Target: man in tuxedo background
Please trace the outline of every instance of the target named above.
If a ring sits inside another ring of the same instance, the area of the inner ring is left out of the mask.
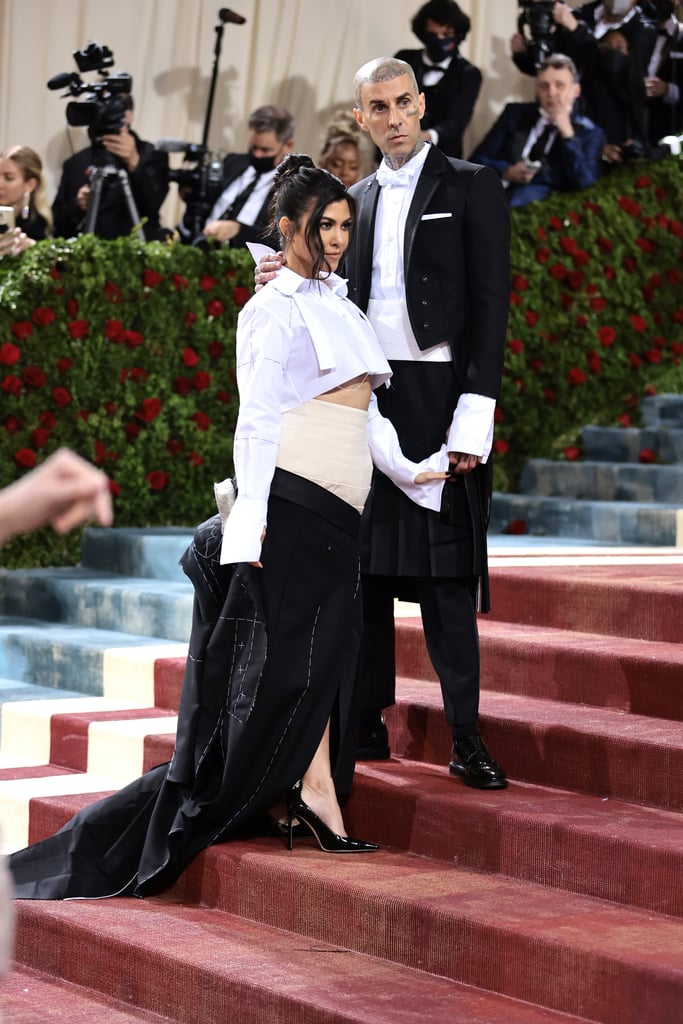
[[[605,140],[604,132],[590,120],[576,112],[575,106],[580,90],[575,64],[567,55],[553,54],[540,66],[537,76],[537,103],[511,103],[506,106],[484,139],[471,156],[471,160],[493,168],[504,182],[511,208],[547,198],[552,192],[582,189],[594,183],[600,175],[602,153]]]
[[[645,82],[647,102],[648,134],[651,145],[656,145],[660,139],[668,135],[680,135],[683,131],[683,23],[683,4],[669,0],[651,0],[649,7],[654,16],[658,35],[649,60]]]
[[[425,112],[421,122],[423,138],[437,145],[446,155],[460,158],[463,154],[463,134],[471,119],[482,81],[481,71],[459,54],[459,47],[469,33],[471,21],[454,0],[430,0],[417,11],[411,22],[412,31],[423,45],[423,50],[405,49],[395,54],[397,59],[402,59],[412,67],[419,89],[425,95]]]
[[[488,609],[486,532],[491,491],[491,453],[494,411],[502,375],[509,291],[509,216],[500,181],[490,169],[449,158],[424,141],[420,126],[426,104],[409,65],[394,58],[379,58],[361,67],[354,80],[355,117],[384,155],[378,171],[350,189],[358,205],[355,229],[345,262],[350,297],[367,313],[393,370],[391,386],[378,392],[379,409],[395,425],[404,453],[417,460],[441,449],[453,480],[433,485],[430,509],[416,505],[377,470],[361,522],[364,626],[358,683],[363,708],[358,756],[362,759],[390,756],[382,710],[395,702],[394,598],[419,601],[428,650],[441,684],[446,716],[453,742],[450,772],[476,788],[504,788],[505,772],[488,751],[479,734],[479,648],[476,612]]]
[[[289,111],[282,107],[267,105],[255,109],[248,118],[248,152],[243,154],[229,154],[224,161],[221,190],[203,228],[203,238],[241,249],[249,242],[264,241],[278,245],[280,240],[263,237],[268,225],[268,213],[276,167],[293,148],[294,119]],[[180,234],[186,241],[195,242],[186,216],[179,227]]]

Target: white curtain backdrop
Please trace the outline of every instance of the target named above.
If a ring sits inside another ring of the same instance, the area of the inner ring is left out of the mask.
[[[89,142],[84,128],[66,128],[66,98],[46,88],[47,79],[60,72],[78,70],[71,54],[94,39],[112,49],[115,59],[114,70],[131,73],[136,107],[135,127],[141,137],[153,141],[165,136],[200,143],[203,132],[217,37],[219,4],[208,0],[0,0],[0,148],[19,143],[33,146],[44,160],[50,202],[54,196],[63,159]],[[246,147],[246,120],[251,109],[269,102],[285,105],[296,117],[295,149],[317,156],[322,131],[332,112],[352,106],[351,82],[355,69],[368,59],[418,45],[409,23],[421,0],[233,0],[231,10],[247,18],[245,25],[225,25],[208,144],[213,151],[243,151]],[[507,100],[532,98],[534,83],[517,72],[510,58],[509,38],[515,30],[518,0],[459,0],[472,19],[472,29],[461,52],[483,71],[484,83],[466,139],[466,153],[471,151]],[[163,223],[172,227],[180,210],[174,185],[163,210]],[[82,76],[90,82],[97,77],[91,72]]]

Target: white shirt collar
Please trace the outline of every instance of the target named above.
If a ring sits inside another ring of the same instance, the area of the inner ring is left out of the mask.
[[[410,187],[423,168],[429,149],[429,144],[425,144],[418,153],[398,169],[394,170],[389,167],[384,158],[379,166],[376,175],[378,183],[381,187],[389,186]]]
[[[291,296],[298,291],[304,293],[318,288],[322,284],[335,294],[347,295],[347,281],[334,273],[326,277],[315,280],[303,277],[284,265],[270,284],[274,286],[284,295]]]

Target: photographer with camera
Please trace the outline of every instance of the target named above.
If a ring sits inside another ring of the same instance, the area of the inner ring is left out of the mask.
[[[290,112],[282,107],[267,105],[258,108],[251,113],[248,120],[248,152],[243,154],[231,154],[224,160],[221,189],[198,238],[194,236],[190,209],[177,229],[183,239],[194,244],[206,244],[211,240],[235,248],[244,248],[248,242],[273,241],[275,248],[279,248],[279,239],[263,237],[269,225],[269,209],[275,175],[276,167],[293,148],[294,120]]]
[[[163,233],[159,221],[159,210],[168,191],[168,157],[154,148],[151,143],[141,140],[131,127],[133,119],[133,96],[124,93],[120,98],[121,114],[120,123],[95,138],[89,147],[76,153],[64,162],[58,191],[53,204],[54,230],[57,237],[71,237],[85,230],[92,192],[91,181],[94,169],[110,162],[127,173],[131,191],[140,219],[145,219],[144,234],[147,241],[161,237]],[[96,221],[93,230],[100,238],[111,239],[129,234],[135,226],[125,195],[118,181],[104,180]]]
[[[556,191],[572,191],[588,187],[599,178],[604,137],[603,130],[575,110],[575,103],[581,91],[576,66],[567,55],[553,54],[537,70],[537,103],[511,103],[506,106],[483,141],[470,158],[472,162],[489,166],[501,176],[511,208],[546,198]]]

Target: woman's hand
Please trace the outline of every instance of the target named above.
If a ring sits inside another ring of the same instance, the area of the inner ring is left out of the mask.
[[[22,231],[17,227],[13,231],[0,235],[0,256],[16,256],[35,244],[35,240],[30,238]]]
[[[275,278],[278,272],[285,263],[284,255],[281,251],[276,253],[263,256],[255,268],[254,274],[255,286],[255,291],[259,290],[267,283]]]
[[[261,561],[256,561],[254,562],[249,562],[248,564],[254,567],[262,569],[263,566]],[[261,535],[260,542],[262,546],[265,539],[266,533],[266,529],[264,528]]]
[[[438,480],[447,480],[450,474],[445,472],[425,471],[416,475],[414,479],[414,484],[423,484]]]

